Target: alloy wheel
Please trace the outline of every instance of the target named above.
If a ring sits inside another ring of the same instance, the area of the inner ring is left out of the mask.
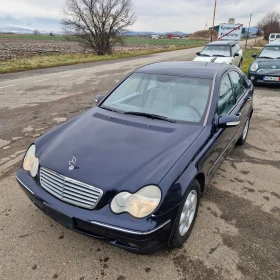
[[[183,208],[181,214],[180,219],[179,232],[181,236],[184,236],[188,231],[191,225],[194,218],[197,206],[198,197],[197,192],[196,190],[192,190],[189,194],[186,200]]]

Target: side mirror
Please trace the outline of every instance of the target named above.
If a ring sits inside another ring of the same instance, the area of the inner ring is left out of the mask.
[[[199,55],[202,53],[198,52],[196,54],[197,56],[201,56]]]
[[[252,57],[256,59],[257,58],[257,54],[253,54]]]
[[[101,100],[105,97],[102,95],[97,95],[95,101],[97,104],[101,102],[99,101],[103,101]]]
[[[239,55],[239,53],[235,53],[234,56],[234,57],[238,57]]]
[[[226,128],[235,127],[240,124],[240,120],[239,116],[235,115],[223,115],[225,116],[221,116],[218,121],[218,127],[221,128]]]

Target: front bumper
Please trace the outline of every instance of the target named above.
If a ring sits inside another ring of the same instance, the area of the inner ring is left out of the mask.
[[[253,72],[249,72],[248,74],[248,78],[254,83],[252,84],[267,84],[276,85],[280,85],[280,81],[279,76],[280,78],[280,73],[276,74],[272,74],[270,73],[264,74],[266,73],[261,74]],[[264,80],[264,77],[278,78],[278,80],[277,81],[269,80]]]
[[[28,174],[24,170],[20,169],[17,174],[17,180],[19,184],[31,201],[48,216],[70,229],[84,234],[104,241],[132,252],[141,254],[154,252],[168,244],[174,220],[179,206],[177,206],[161,216],[157,224],[148,230],[142,231],[121,226],[121,217],[120,220],[120,226],[109,223],[105,216],[103,220],[100,220],[100,216],[96,215],[100,210],[87,210],[67,204],[54,197],[39,186],[36,181]]]

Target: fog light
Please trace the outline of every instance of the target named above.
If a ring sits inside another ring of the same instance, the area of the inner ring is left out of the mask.
[[[255,80],[255,76],[253,74],[250,78],[252,81]]]

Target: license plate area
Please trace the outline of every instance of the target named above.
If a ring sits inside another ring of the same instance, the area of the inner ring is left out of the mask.
[[[56,221],[60,223],[70,229],[74,229],[74,222],[73,217],[71,217],[51,207],[44,203],[43,206],[43,211],[49,216]]]
[[[273,77],[269,76],[265,76],[264,75],[263,80],[268,81],[280,81],[280,77]]]

